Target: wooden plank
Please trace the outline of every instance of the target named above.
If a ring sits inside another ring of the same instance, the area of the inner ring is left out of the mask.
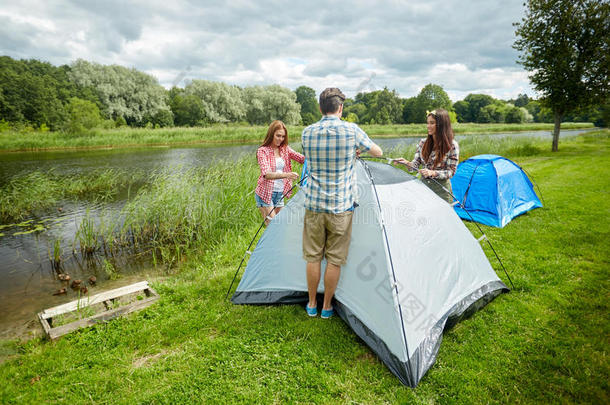
[[[145,291],[145,294],[148,296],[146,297],[155,296],[159,296],[159,295],[152,287],[148,287]]]
[[[86,297],[64,304],[44,310],[39,314],[46,319],[51,318],[61,314],[74,311],[80,308],[93,305],[125,295],[136,292],[145,290],[150,288],[147,281],[140,282],[104,292],[90,297]]]
[[[143,300],[133,302],[133,303],[111,310],[102,312],[102,313],[51,329],[48,334],[49,338],[52,340],[78,329],[91,326],[103,322],[110,320],[119,316],[128,314],[135,311],[140,310],[149,306],[159,299],[159,297],[156,293],[155,295]]]
[[[49,336],[50,336],[50,331],[51,327],[47,319],[42,317],[41,313],[39,313],[38,316],[42,325],[46,335]]]

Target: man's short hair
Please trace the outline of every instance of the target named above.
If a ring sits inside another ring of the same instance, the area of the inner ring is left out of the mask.
[[[346,97],[339,88],[326,88],[320,95],[319,100],[320,108],[323,115],[331,114],[337,112],[339,108],[343,103]]]

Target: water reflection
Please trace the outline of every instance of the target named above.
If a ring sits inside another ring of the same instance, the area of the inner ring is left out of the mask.
[[[88,151],[17,152],[5,153],[0,153],[0,184],[17,175],[22,175],[36,170],[45,171],[51,170],[58,175],[70,175],[90,172],[95,170],[112,168],[130,171],[138,170],[147,172],[166,167],[206,167],[212,164],[215,160],[224,159],[236,159],[246,154],[253,153],[259,145],[228,145],[208,147],[179,147],[175,148],[163,147],[94,150]]]

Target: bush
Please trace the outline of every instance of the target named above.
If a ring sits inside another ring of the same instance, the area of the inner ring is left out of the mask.
[[[521,123],[525,121],[525,115],[522,110],[521,108],[517,107],[511,107],[506,114],[505,118],[505,122],[508,123]]]
[[[348,113],[345,119],[346,121],[354,123],[358,123],[359,121],[359,117],[354,113],[350,113],[352,112]]]
[[[303,125],[310,125],[317,121],[316,117],[311,113],[303,113],[302,115],[302,119]]]
[[[114,121],[116,129],[124,126],[127,126],[127,123],[125,119],[122,115],[119,115]]]
[[[71,134],[78,134],[87,132],[91,129],[100,125],[101,123],[101,118],[99,109],[96,104],[90,101],[72,97],[66,107],[68,115],[68,119],[64,127],[65,131]]]
[[[162,127],[172,127],[174,124],[174,117],[173,113],[169,110],[160,110],[154,114],[150,122],[154,124],[155,128]]]
[[[0,132],[2,132],[12,130],[12,126],[10,122],[5,121],[4,119],[0,119]]]

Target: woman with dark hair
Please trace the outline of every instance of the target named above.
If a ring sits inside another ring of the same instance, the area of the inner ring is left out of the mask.
[[[428,134],[427,138],[420,140],[413,160],[409,162],[403,158],[395,159],[394,162],[402,164],[412,171],[418,170],[422,177],[422,181],[438,195],[450,203],[453,202],[450,178],[455,174],[459,158],[459,147],[454,138],[449,115],[447,111],[443,109],[437,109],[427,113],[427,130]],[[424,168],[419,169],[420,165]]]
[[[287,193],[290,198],[290,191],[292,187],[292,181],[297,180],[299,176],[298,173],[292,171],[291,161],[294,160],[302,164],[305,159],[303,155],[296,152],[288,146],[288,132],[286,126],[282,121],[276,120],[271,123],[264,141],[257,151],[257,158],[261,173],[258,179],[255,195],[257,205],[266,224],[278,213],[284,205],[283,196]]]

